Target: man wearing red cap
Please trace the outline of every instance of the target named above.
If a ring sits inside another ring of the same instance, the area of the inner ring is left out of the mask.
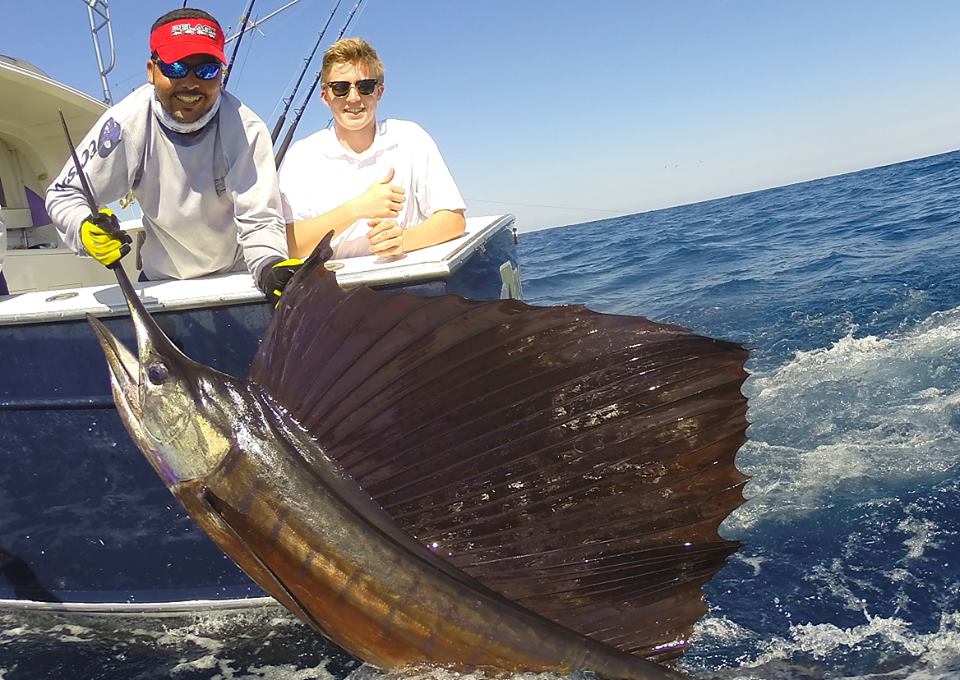
[[[185,279],[247,268],[267,295],[279,294],[299,262],[289,260],[270,134],[262,120],[222,87],[224,34],[220,25],[210,14],[191,8],[166,13],[153,24],[150,37],[151,56],[146,65],[148,82],[105,112],[77,149],[98,204],[106,205],[133,191],[143,212],[145,239],[139,252],[145,279]],[[69,161],[47,191],[46,207],[64,242],[76,252],[85,252],[106,266],[114,266],[129,249],[129,237],[119,230],[116,218],[107,209],[91,216],[73,161]]]

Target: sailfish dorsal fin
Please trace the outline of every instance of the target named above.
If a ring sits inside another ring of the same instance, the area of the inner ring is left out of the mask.
[[[743,501],[741,490],[747,478],[734,467],[734,455],[746,438],[746,401],[741,392],[747,353],[741,346],[638,317],[599,314],[580,306],[536,308],[517,301],[474,302],[454,296],[428,298],[356,288],[343,291],[322,264],[330,252],[325,241],[288,287],[252,366],[251,377],[273,395],[400,525],[426,546],[495,591],[564,626],[624,650],[662,660],[680,654],[696,620],[705,612],[702,589],[738,544],[720,538],[717,526]]]

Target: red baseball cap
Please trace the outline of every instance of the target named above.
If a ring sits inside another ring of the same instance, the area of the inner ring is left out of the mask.
[[[225,37],[220,26],[215,22],[200,18],[185,18],[171,21],[156,28],[150,35],[150,45],[151,53],[156,53],[163,62],[172,63],[194,54],[203,54],[213,56],[222,63],[227,62],[224,52]]]

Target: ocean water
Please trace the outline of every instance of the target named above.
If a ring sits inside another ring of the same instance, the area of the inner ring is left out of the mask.
[[[960,188],[960,151],[876,169],[685,207],[524,234],[520,242],[525,297],[532,304],[584,303],[596,310],[643,315],[742,343],[753,350],[748,364],[749,440],[738,455],[738,466],[752,476],[745,503],[721,528],[744,545],[707,588],[710,611],[697,626],[694,643],[680,667],[695,678],[960,678]],[[370,678],[378,675],[320,640],[278,606],[212,615],[195,614],[156,619],[0,612],[0,680],[47,678]],[[449,680],[453,674],[424,670],[417,678]]]
[[[737,465],[753,477],[746,490],[749,501],[724,523],[722,533],[745,544],[707,589],[710,611],[697,628],[697,641],[682,665],[694,675],[773,678],[960,678],[960,257],[960,152],[696,205],[531,234],[523,240],[524,293],[529,301],[542,304],[584,302],[601,311],[640,314],[746,344],[752,351],[748,365],[749,441],[738,454]]]

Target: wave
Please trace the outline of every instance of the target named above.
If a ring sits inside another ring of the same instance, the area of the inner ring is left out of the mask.
[[[868,481],[880,486],[922,480],[935,485],[957,468],[957,452],[960,448],[960,308],[934,314],[915,326],[880,337],[875,336],[855,337],[856,328],[828,347],[796,352],[791,361],[770,371],[753,375],[744,387],[750,399],[750,440],[738,456],[738,465],[754,477],[748,489],[753,509],[740,514],[745,523],[774,514],[807,512],[819,508],[825,495],[835,492],[843,482],[858,481],[860,495]]]
[[[277,680],[342,679],[359,666],[358,662],[313,632],[277,604],[226,612],[200,612],[153,616],[106,614],[0,611],[0,678],[83,678],[87,680],[153,680],[160,677],[187,678],[256,678]]]
[[[847,678],[851,680],[889,678],[960,678],[960,612],[941,614],[938,628],[930,632],[915,631],[908,622],[896,617],[865,616],[864,624],[844,628],[828,623],[791,625],[786,636],[777,636],[757,642],[758,651],[741,655],[734,666],[719,664],[709,668],[700,668],[687,664],[688,669],[699,674],[708,670],[712,677],[761,678],[799,678],[816,677]],[[712,644],[735,647],[754,638],[753,632],[725,618],[710,618],[698,625],[693,641],[694,645],[707,640]],[[847,668],[842,674],[828,669]]]

